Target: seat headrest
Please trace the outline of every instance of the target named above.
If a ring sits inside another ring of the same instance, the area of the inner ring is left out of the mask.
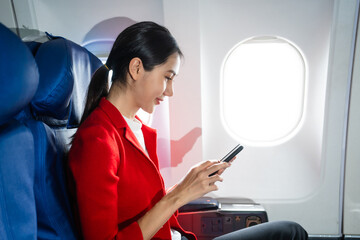
[[[32,99],[37,89],[39,80],[39,75],[37,66],[33,56],[27,46],[23,43],[19,37],[6,27],[0,23],[0,90],[0,125],[5,123],[21,111]]]
[[[70,49],[67,47],[64,39],[56,39],[54,40],[43,43],[38,49],[35,58],[38,65],[40,76],[40,80],[38,89],[32,101],[32,106],[34,114],[41,117],[45,116],[48,117],[52,117],[56,119],[62,120],[67,118],[71,94],[73,89],[72,63],[70,57],[71,53],[69,53]]]
[[[40,81],[38,90],[32,102],[32,108],[35,115],[40,118],[47,117],[54,118],[60,120],[68,119],[67,123],[68,127],[75,127],[79,124],[81,115],[84,107],[84,100],[91,77],[94,71],[102,65],[101,61],[84,48],[66,39],[59,37],[55,37],[49,36],[54,39],[42,44],[38,49],[35,58],[38,65],[40,76]]]

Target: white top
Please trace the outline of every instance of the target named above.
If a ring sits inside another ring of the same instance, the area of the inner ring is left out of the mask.
[[[136,137],[141,146],[148,155],[148,153],[145,145],[143,133],[141,129],[142,125],[142,124],[137,118],[131,119],[128,118],[124,116],[123,117]],[[171,229],[172,240],[181,240],[181,233],[174,229]]]
[[[146,153],[148,153],[145,145],[143,133],[141,129],[142,125],[142,124],[138,119],[134,118],[135,119],[130,119],[124,116],[123,117],[136,137],[141,146]]]

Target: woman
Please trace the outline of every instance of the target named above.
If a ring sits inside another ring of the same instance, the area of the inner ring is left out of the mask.
[[[176,42],[167,29],[152,22],[141,22],[131,26],[123,31],[116,40],[105,65],[99,68],[94,75],[89,86],[86,104],[79,129],[75,135],[69,154],[69,164],[74,182],[78,210],[83,236],[87,239],[197,239],[193,234],[182,229],[175,216],[177,209],[187,203],[217,189],[216,182],[222,181],[221,174],[231,164],[214,161],[205,161],[192,168],[182,181],[166,193],[163,180],[160,174],[156,148],[156,131],[142,124],[135,114],[141,108],[150,114],[154,111],[154,107],[162,102],[164,98],[173,96],[173,79],[178,74],[182,54]],[[304,229],[295,224],[287,223],[297,231],[289,230],[289,234],[297,234]],[[108,87],[108,77],[109,70],[113,71],[111,88]],[[285,232],[278,228],[274,230],[270,223],[268,228],[274,232]],[[246,234],[255,239],[252,231],[248,230]],[[234,233],[237,239],[243,233]],[[217,171],[216,175],[208,176]],[[278,225],[284,226],[284,222]]]

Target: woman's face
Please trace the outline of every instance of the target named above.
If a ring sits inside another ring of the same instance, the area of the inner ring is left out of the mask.
[[[163,101],[165,96],[171,97],[173,94],[173,81],[174,77],[178,74],[180,66],[180,57],[178,53],[173,53],[175,54],[170,55],[167,61],[164,63],[155,67],[150,71],[144,71],[144,73],[137,83],[136,90],[136,98],[138,106],[148,113],[152,113],[154,111],[154,107],[159,104]]]

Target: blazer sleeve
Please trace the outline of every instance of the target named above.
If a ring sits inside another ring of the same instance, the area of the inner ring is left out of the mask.
[[[69,164],[75,183],[76,195],[82,231],[84,239],[94,239],[98,240],[105,239],[128,239],[141,240],[143,239],[140,227],[136,221],[128,224],[125,228],[118,229],[118,192],[117,187],[119,179],[117,172],[120,160],[119,147],[113,134],[110,133],[100,126],[92,126],[78,133],[74,140],[73,144],[69,153]]]

